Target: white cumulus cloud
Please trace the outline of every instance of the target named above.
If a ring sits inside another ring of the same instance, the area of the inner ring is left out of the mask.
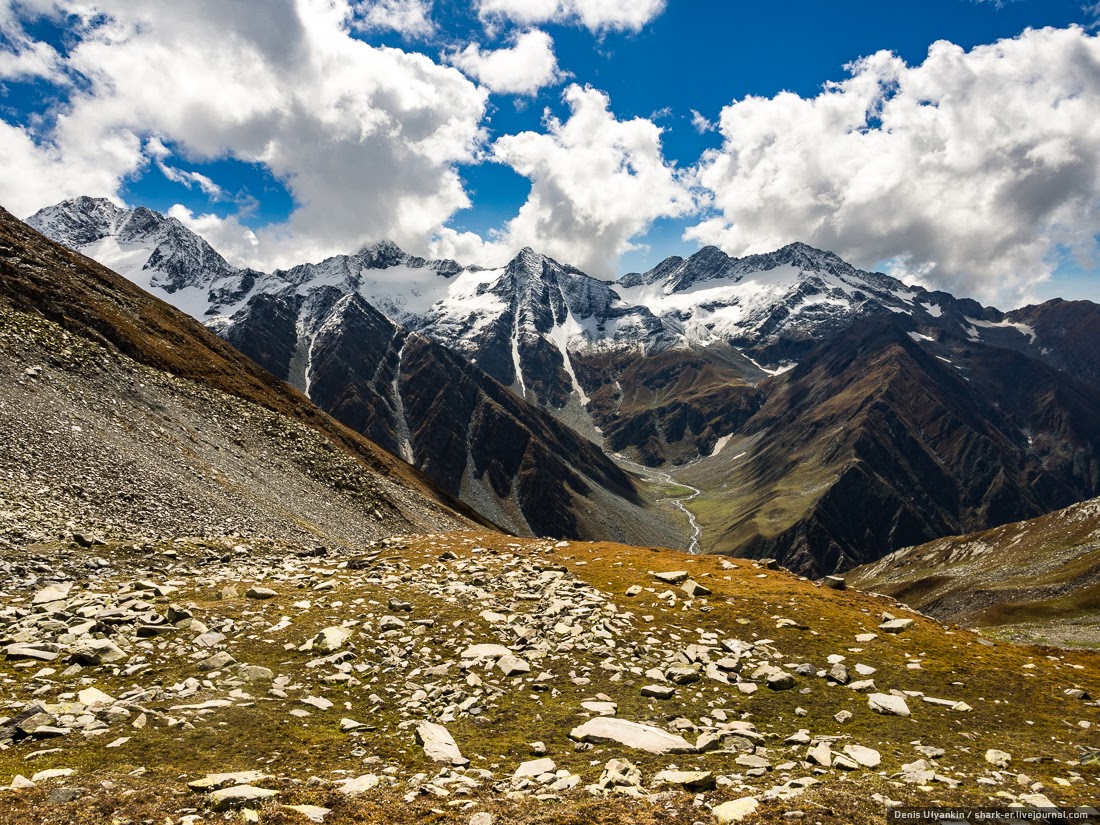
[[[431,17],[433,4],[432,0],[368,0],[357,4],[355,11],[355,26],[363,30],[391,30],[409,36],[429,36],[437,29]]]
[[[511,46],[495,50],[484,50],[477,44],[470,44],[465,49],[451,53],[446,57],[450,62],[493,92],[520,95],[535,95],[542,88],[560,82],[562,75],[559,70],[552,37],[541,30],[534,29],[514,35]]]
[[[850,77],[807,99],[788,92],[771,98],[749,97],[725,107],[719,120],[724,146],[705,154],[696,171],[696,182],[710,195],[716,213],[689,229],[688,237],[720,246],[733,255],[765,251],[798,239],[829,249],[865,267],[889,259],[895,272],[932,286],[1011,304],[1031,296],[1033,285],[1050,276],[1055,255],[1068,248],[1085,260],[1095,254],[1100,215],[1100,38],[1075,27],[1026,31],[1019,36],[967,51],[946,41],[934,43],[922,65],[912,66],[884,51],[849,66]]]
[[[191,163],[226,157],[263,165],[288,188],[297,205],[288,222],[258,232],[259,242],[240,263],[261,266],[284,265],[352,249],[364,242],[387,237],[416,250],[458,210],[470,205],[456,165],[475,160],[484,140],[486,94],[453,68],[440,66],[426,57],[390,48],[375,48],[351,36],[355,7],[342,0],[268,0],[261,16],[248,0],[195,0],[186,4],[141,0],[96,4],[74,0],[57,0],[61,12],[82,17],[63,69],[82,78],[45,132],[0,121],[0,202],[22,216],[65,197],[83,194],[116,196],[124,180],[145,168],[154,157],[144,139],[153,134],[172,144],[180,156]],[[208,186],[192,173],[178,173],[193,185]]]
[[[663,12],[667,0],[478,0],[478,11],[481,18],[488,22],[507,20],[523,25],[536,25],[553,22],[580,25],[593,32],[616,30],[637,32]]]
[[[565,89],[564,98],[572,112],[565,122],[548,116],[545,133],[526,132],[502,137],[492,145],[493,157],[531,180],[532,190],[517,216],[507,224],[503,242],[511,248],[528,245],[598,276],[615,276],[619,257],[632,248],[631,239],[646,231],[655,219],[684,215],[694,207],[691,194],[675,168],[664,160],[660,128],[648,119],[618,120],[610,109],[606,93],[574,84]]]

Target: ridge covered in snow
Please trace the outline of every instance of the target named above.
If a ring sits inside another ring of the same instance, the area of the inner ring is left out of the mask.
[[[376,243],[357,252],[266,274],[233,268],[208,244],[176,220],[141,207],[129,211],[103,199],[77,198],[37,212],[27,222],[52,238],[95,259],[225,334],[260,295],[295,297],[298,307],[332,307],[332,301],[305,300],[320,291],[359,295],[394,322],[453,349],[522,396],[557,410],[574,400],[584,407],[592,391],[577,368],[576,357],[631,351],[653,354],[673,348],[733,347],[759,375],[778,373],[791,366],[809,346],[848,326],[855,317],[889,312],[909,316],[919,325],[959,324],[970,335],[1008,331],[1031,343],[1030,330],[1006,322],[1002,313],[903,283],[886,275],[858,270],[835,255],[797,242],[769,254],[735,258],[709,246],[686,258],[672,257],[648,272],[628,274],[616,282],[603,281],[526,248],[504,267],[489,269],[409,256],[391,242]],[[315,330],[324,318],[300,317],[298,326]]]

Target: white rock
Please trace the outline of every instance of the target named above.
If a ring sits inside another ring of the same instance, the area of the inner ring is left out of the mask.
[[[459,766],[467,764],[468,760],[463,757],[454,739],[444,726],[434,723],[425,721],[418,724],[415,735],[417,743],[422,745],[426,756],[433,761]]]
[[[915,623],[914,619],[903,618],[901,619],[895,619],[886,621],[879,625],[879,630],[892,634],[899,634],[912,627]]]
[[[525,673],[529,673],[531,669],[530,663],[509,653],[500,657],[497,661],[497,668],[507,677],[519,676]]]
[[[655,754],[672,753],[695,753],[695,747],[682,737],[652,726],[612,717],[599,717],[590,720],[572,730],[569,735],[573,740],[594,743],[616,743]]]
[[[468,647],[461,653],[460,658],[466,660],[497,659],[511,654],[510,650],[503,646],[495,644],[479,644]]]
[[[236,807],[241,807],[264,801],[277,795],[278,791],[254,787],[250,785],[239,785],[215,791],[209,795],[211,806],[216,810],[225,810]]]
[[[556,772],[556,764],[553,759],[547,757],[539,759],[527,761],[520,764],[513,775],[513,781],[524,779],[537,777],[543,774]]]
[[[295,811],[303,815],[310,821],[316,823],[322,823],[327,815],[331,813],[331,809],[310,805],[285,805],[286,809]]]
[[[203,791],[237,785],[244,785],[264,780],[269,777],[261,771],[244,771],[238,772],[208,774],[202,778],[189,782],[188,787],[193,790]]]
[[[887,694],[876,693],[868,696],[868,702],[871,709],[876,712],[885,715],[893,715],[903,717],[910,717],[910,711],[904,699],[900,697]]]
[[[354,797],[365,793],[378,786],[380,781],[379,777],[373,774],[367,774],[352,779],[340,780],[341,787],[340,790],[345,795]]]
[[[844,753],[852,759],[858,764],[866,768],[876,768],[881,762],[881,754],[876,750],[860,745],[848,744],[843,749]]]
[[[96,688],[92,687],[80,691],[77,695],[77,700],[82,704],[88,707],[93,707],[103,705],[109,705],[114,704],[116,700],[112,697]]]
[[[755,813],[759,803],[755,797],[746,797],[726,802],[714,808],[712,812],[717,822],[723,824],[740,822]]]
[[[63,582],[49,585],[41,589],[35,596],[32,603],[33,605],[48,604],[63,600],[67,597],[73,586],[72,582]]]
[[[995,749],[988,749],[985,754],[985,761],[994,766],[1000,768],[1008,768],[1012,758],[1009,753]]]
[[[303,647],[307,650],[313,650],[325,653],[332,653],[341,649],[351,637],[352,633],[349,629],[338,626],[330,626],[322,630],[309,642]]]
[[[57,769],[47,769],[33,774],[30,781],[33,783],[38,783],[52,779],[68,777],[74,773],[74,769],[68,768],[59,768]]]

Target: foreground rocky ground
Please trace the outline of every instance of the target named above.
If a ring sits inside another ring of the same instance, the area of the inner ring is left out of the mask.
[[[549,823],[881,822],[888,805],[1080,806],[1100,799],[1098,684],[1100,657],[1089,652],[1007,646],[910,612],[887,598],[823,587],[762,564],[611,545],[518,540],[495,534],[461,532],[391,538],[351,552],[230,538],[98,544],[85,535],[0,553],[0,822],[13,823],[375,822]]]

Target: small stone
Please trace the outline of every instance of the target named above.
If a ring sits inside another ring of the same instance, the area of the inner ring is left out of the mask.
[[[406,627],[406,623],[402,620],[392,615],[388,615],[382,617],[379,621],[379,629],[384,632],[394,630],[400,630]]]
[[[548,757],[529,761],[521,763],[514,773],[512,777],[513,782],[524,779],[534,778],[544,774],[553,773],[557,770],[556,762]]]
[[[697,749],[682,737],[653,726],[611,717],[596,717],[575,728],[570,732],[569,737],[576,741],[598,744],[612,742],[656,754],[673,753],[693,753]]]
[[[674,585],[680,584],[687,580],[689,575],[688,571],[671,571],[667,572],[656,573],[655,578],[664,583]]]
[[[993,749],[988,749],[985,754],[985,761],[995,767],[1003,769],[1008,768],[1012,758],[1010,754],[1001,750]]]
[[[322,711],[327,711],[333,707],[333,702],[330,700],[323,697],[317,697],[310,695],[308,695],[300,700],[302,703],[310,706]]]
[[[746,797],[730,801],[723,803],[712,810],[713,815],[720,825],[741,822],[755,813],[759,804],[755,797]]]
[[[877,713],[885,715],[893,715],[903,717],[910,717],[910,711],[905,701],[902,697],[886,694],[876,693],[868,696],[868,702],[871,709]]]
[[[632,598],[638,596],[643,592],[643,588],[639,585],[633,585],[628,587],[625,593],[626,597]]]
[[[857,764],[866,768],[876,768],[881,762],[881,754],[876,750],[860,745],[848,744],[843,749],[845,754],[853,759]]]
[[[369,774],[350,779],[339,780],[341,785],[340,792],[347,796],[352,797],[359,796],[372,790],[379,785],[380,781],[379,777],[373,774]]]
[[[914,619],[904,618],[899,619],[894,619],[886,621],[879,625],[879,630],[886,633],[895,634],[899,634],[907,630],[915,624]]]
[[[459,766],[468,764],[468,760],[463,757],[454,739],[443,725],[425,721],[418,725],[415,732],[416,742],[422,746],[426,756],[433,761]]]
[[[50,793],[47,799],[48,804],[67,804],[79,800],[84,794],[83,790],[75,788],[55,788]]]
[[[836,590],[846,590],[846,582],[843,577],[830,575],[825,577],[822,583],[826,588]]]
[[[834,716],[835,721],[841,724],[845,723],[851,719],[853,715],[850,711],[842,710],[837,713]]]
[[[212,671],[221,670],[237,662],[229,653],[223,651],[215,654],[203,660],[198,663],[198,669],[202,671]]]
[[[245,785],[267,779],[267,775],[260,771],[243,771],[237,772],[207,774],[202,778],[188,782],[188,788],[194,791],[204,792],[232,786]]]
[[[531,671],[531,667],[529,663],[509,653],[501,657],[497,662],[497,668],[507,677],[511,677],[520,676]]]
[[[237,670],[237,674],[240,678],[249,683],[274,681],[274,672],[270,669],[262,666],[246,665]]]
[[[777,691],[788,690],[794,688],[797,681],[793,675],[784,671],[779,671],[767,675],[766,684],[769,689]]]
[[[18,660],[23,659],[29,659],[41,661],[53,661],[59,655],[57,651],[50,649],[39,644],[14,643],[9,645],[5,649],[5,654],[8,659]]]
[[[633,763],[624,759],[613,758],[607,762],[598,782],[599,787],[607,789],[628,788],[638,788],[641,784],[641,772]]]
[[[309,642],[304,645],[302,649],[328,653],[333,653],[343,648],[351,637],[352,633],[349,629],[338,626],[331,626],[322,630]]]
[[[36,784],[54,779],[67,777],[73,774],[74,770],[70,768],[57,768],[55,769],[49,769],[37,772],[33,774],[30,781]]]
[[[271,799],[277,795],[278,791],[254,787],[250,785],[238,785],[212,792],[208,798],[211,806],[214,810],[221,811],[252,805]]]
[[[827,768],[831,766],[832,762],[831,748],[827,742],[821,742],[811,747],[807,753],[807,760],[812,763],[820,765]]]
[[[60,583],[51,584],[41,589],[32,600],[32,604],[37,605],[48,604],[61,601],[68,597],[73,585],[72,581]]]
[[[712,591],[708,588],[691,579],[689,579],[682,584],[681,589],[684,593],[690,597],[703,597],[711,595]]]
[[[682,787],[686,790],[693,792],[704,792],[712,790],[716,787],[716,779],[713,773],[709,771],[694,771],[664,770],[657,773],[653,783],[674,785]]]
[[[116,700],[112,697],[96,688],[92,687],[79,691],[77,695],[77,700],[87,707],[94,707],[104,705],[110,705],[114,704]]]
[[[460,658],[464,660],[469,660],[498,659],[504,656],[510,655],[511,651],[507,648],[503,646],[495,644],[481,644],[468,647],[460,654]]]
[[[322,823],[327,815],[331,813],[331,809],[312,805],[286,805],[284,808],[300,813],[304,816],[311,822],[318,823]]]
[[[702,677],[701,673],[698,668],[692,666],[682,665],[677,665],[667,668],[664,674],[666,679],[675,684],[680,685],[685,685],[700,681]]]
[[[615,716],[617,711],[617,703],[612,702],[594,701],[582,701],[581,705],[584,709],[602,716]]]
[[[87,639],[78,643],[71,649],[70,660],[77,664],[92,666],[116,663],[126,660],[128,656],[120,647],[110,640],[106,639]]]
[[[661,700],[667,700],[672,698],[675,694],[675,689],[667,685],[654,684],[643,686],[640,691],[641,695],[644,696]]]
[[[253,586],[249,588],[245,593],[246,598],[257,600],[266,600],[274,598],[279,594],[274,590],[269,588]]]

